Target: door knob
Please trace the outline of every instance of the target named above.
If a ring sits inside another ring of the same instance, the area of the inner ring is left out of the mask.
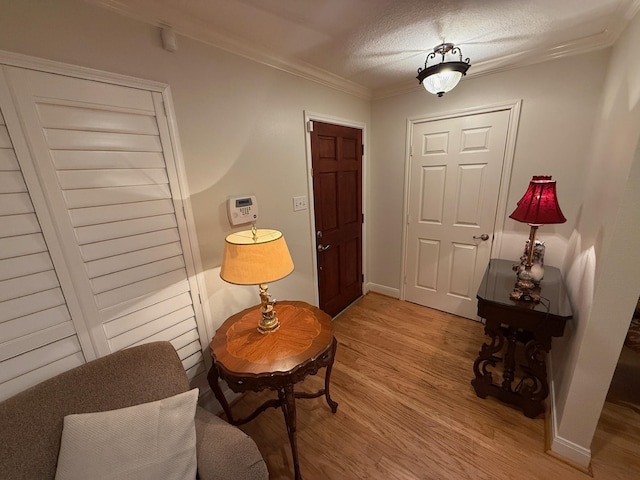
[[[473,239],[479,239],[483,241],[487,241],[489,239],[489,235],[485,233],[478,236],[473,236]]]
[[[325,245],[319,244],[318,244],[317,248],[318,252],[322,252],[327,250],[332,246],[329,244]]]

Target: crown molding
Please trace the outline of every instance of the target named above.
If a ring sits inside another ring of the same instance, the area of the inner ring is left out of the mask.
[[[163,12],[151,12],[143,6],[118,3],[116,0],[84,0],[85,2],[98,6],[139,21],[159,27],[171,27],[175,33],[209,45],[256,62],[358,97],[370,100],[372,96],[372,89],[351,81],[302,61],[294,59],[285,59],[267,50],[235,37],[230,34],[213,31],[203,22],[189,18],[176,9]],[[167,21],[164,17],[172,19]]]
[[[259,63],[364,99],[380,99],[408,93],[423,88],[413,79],[378,89],[371,89],[297,59],[286,59],[227,33],[211,31],[205,23],[188,17],[181,13],[179,9],[169,9],[151,12],[139,3],[135,6],[118,2],[118,0],[83,0],[86,2],[158,27],[170,26],[176,33]],[[569,56],[586,53],[612,46],[622,33],[630,21],[640,10],[640,0],[632,0],[628,2],[622,2],[609,25],[603,32],[549,47],[535,48],[491,60],[473,64],[466,77],[471,78],[515,69]],[[171,18],[168,22],[162,17]]]

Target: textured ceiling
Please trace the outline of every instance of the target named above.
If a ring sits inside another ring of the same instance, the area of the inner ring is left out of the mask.
[[[471,61],[470,75],[530,63],[610,45],[640,5],[639,0],[86,0],[157,25],[169,25],[176,31],[266,63],[365,95],[387,94],[417,85],[415,78],[417,67],[423,66],[427,53],[443,41],[455,43]]]

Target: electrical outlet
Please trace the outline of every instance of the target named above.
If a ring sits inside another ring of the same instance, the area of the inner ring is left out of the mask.
[[[293,210],[296,211],[303,210],[307,209],[307,197],[305,196],[296,196],[298,197],[293,197]]]

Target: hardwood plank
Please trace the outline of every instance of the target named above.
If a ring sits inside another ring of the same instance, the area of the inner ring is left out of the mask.
[[[492,398],[478,399],[469,382],[473,377],[472,365],[485,338],[483,324],[377,294],[367,294],[334,320],[334,330],[339,343],[332,375],[331,395],[340,404],[336,414],[331,413],[323,398],[297,401],[298,445],[302,475],[307,480],[388,480],[447,480],[538,479],[589,480],[590,476],[545,453],[545,418],[529,419],[519,410]],[[631,429],[628,415],[603,412],[607,433],[603,439],[599,430],[594,441],[593,471],[596,479],[640,479],[640,393],[636,397]],[[270,409],[241,428],[255,440],[268,466],[271,479],[292,478],[290,446],[281,411]],[[274,398],[274,392],[266,391],[243,395],[233,407],[234,416],[245,416],[267,399]],[[296,391],[316,391],[324,385],[322,372],[296,386]]]

